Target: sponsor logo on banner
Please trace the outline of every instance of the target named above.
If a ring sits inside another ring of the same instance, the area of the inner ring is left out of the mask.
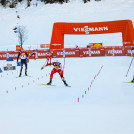
[[[114,50],[108,50],[108,54],[122,54],[122,50],[116,50],[112,49]]]
[[[72,52],[66,52],[66,55],[75,55],[75,51],[70,51]],[[62,52],[57,52],[58,57],[59,56],[65,54]]]
[[[130,50],[127,50],[129,54],[130,54],[134,53],[134,51]]]
[[[82,28],[74,28],[74,31],[77,32],[85,32],[85,34],[88,34],[92,31],[108,31],[108,27],[107,26],[103,27],[91,27],[85,26]]]
[[[58,45],[59,46],[62,44],[57,44],[55,43],[51,45],[56,46]]]
[[[2,58],[6,58],[7,56],[7,54],[0,54],[1,59]]]
[[[93,51],[83,51],[84,55],[89,54],[100,54],[100,51],[99,50],[95,50]]]
[[[70,51],[72,52],[66,52],[66,55],[75,55],[75,51]]]
[[[37,53],[38,56],[46,56],[48,54],[46,53]]]
[[[18,54],[8,54],[9,57],[17,57]]]
[[[134,54],[134,50],[127,50],[127,54],[130,54],[132,57]]]
[[[63,55],[63,52],[57,52],[57,55]]]
[[[18,54],[11,54],[8,53],[4,54],[0,54],[0,58],[5,58],[14,57],[12,58],[17,57]]]

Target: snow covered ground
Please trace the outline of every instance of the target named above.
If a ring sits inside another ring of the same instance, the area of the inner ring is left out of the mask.
[[[30,60],[28,67],[28,74],[32,77],[26,77],[16,78],[19,74],[20,67],[17,67],[17,71],[8,71],[0,74],[1,87],[0,88],[0,133],[9,134],[45,134],[43,133],[52,134],[63,134],[61,133],[70,134],[90,134],[88,133],[97,134],[99,133],[104,134],[133,134],[134,132],[133,124],[134,120],[134,84],[128,83],[123,83],[132,80],[133,71],[132,67],[127,78],[125,76],[132,58],[132,57],[92,57],[88,58],[66,58],[65,74],[64,75],[67,82],[72,87],[65,87],[62,82],[58,74],[54,74],[53,84],[57,86],[48,87],[40,85],[49,81],[49,74],[51,71],[52,67],[48,67],[43,70],[39,70],[45,61],[44,59],[40,60]],[[1,66],[5,64],[5,61],[1,61]],[[58,59],[59,61],[63,63],[63,59]],[[102,70],[98,76],[97,75],[100,69]],[[77,102],[79,97],[79,103]]]
[[[66,4],[61,5],[59,4],[49,4],[45,5],[42,3],[38,2],[38,6],[36,8],[35,5],[34,5],[29,8],[25,8],[27,4],[17,5],[19,6],[15,9],[11,9],[7,8],[7,9],[1,7],[0,10],[0,42],[1,50],[15,50],[15,45],[18,45],[18,41],[16,36],[13,31],[13,27],[22,25],[26,27],[28,34],[28,39],[25,41],[24,46],[25,49],[28,49],[28,46],[32,46],[32,48],[40,48],[40,44],[48,44],[50,43],[53,25],[54,22],[98,22],[109,21],[129,19],[133,21],[134,23],[134,17],[133,13],[134,1],[132,0],[103,0],[100,2],[95,2],[95,0],[92,0],[86,4],[83,3],[82,0],[70,0],[70,2]],[[115,34],[117,33],[113,34],[107,34],[92,36],[93,35],[85,36],[83,35],[79,36],[75,36],[65,35],[65,47],[74,47],[76,44],[82,47],[84,47],[89,43],[98,43],[102,42],[106,46],[113,46],[115,45],[120,46],[122,41],[121,36],[121,34]],[[17,18],[17,15],[19,15],[20,19]],[[35,2],[36,1],[31,2],[34,4]]]

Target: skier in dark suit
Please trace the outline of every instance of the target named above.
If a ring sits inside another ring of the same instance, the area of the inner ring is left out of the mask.
[[[17,63],[18,65],[19,56],[21,59],[21,67],[19,77],[21,77],[23,66],[24,63],[25,65],[25,74],[27,77],[27,68],[28,56],[27,52],[22,48],[21,48],[19,53],[18,54],[17,59]]]

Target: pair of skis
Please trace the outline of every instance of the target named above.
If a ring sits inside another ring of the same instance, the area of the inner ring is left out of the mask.
[[[29,75],[24,75],[22,76],[18,76],[15,78],[20,78],[25,76],[28,77],[33,77]]]
[[[40,84],[43,86],[55,86],[57,85],[52,85],[44,84]],[[72,87],[68,85],[69,86],[64,86],[67,87]]]

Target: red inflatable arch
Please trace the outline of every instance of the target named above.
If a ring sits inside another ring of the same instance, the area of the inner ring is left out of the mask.
[[[134,46],[134,33],[133,24],[131,20],[120,20],[118,21],[101,22],[89,23],[59,23],[61,22],[54,23],[53,28],[51,40],[50,47],[50,49],[63,49],[64,47],[64,34],[96,34],[100,34],[115,33],[122,32],[123,47],[124,46]]]

